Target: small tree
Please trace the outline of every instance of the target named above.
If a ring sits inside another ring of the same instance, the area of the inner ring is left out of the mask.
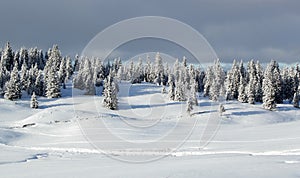
[[[163,86],[161,92],[162,94],[166,94],[167,92],[165,86]]]
[[[36,96],[34,91],[31,97],[30,107],[36,109],[38,108],[38,102]]]
[[[299,96],[298,92],[295,92],[294,94],[293,101],[293,105],[295,108],[299,108]]]
[[[186,105],[186,112],[187,112],[189,116],[191,116],[191,112],[193,109],[194,102],[193,101],[193,97],[192,99],[191,95],[189,95]]]
[[[219,110],[218,110],[220,115],[221,117],[224,112],[225,112],[225,108],[223,104],[220,104],[219,106]]]

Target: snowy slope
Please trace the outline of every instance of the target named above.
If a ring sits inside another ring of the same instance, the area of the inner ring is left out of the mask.
[[[234,177],[300,177],[300,111],[287,104],[279,105],[277,111],[272,112],[262,109],[260,104],[255,105],[243,104],[234,101],[225,103],[226,113],[220,117],[217,112],[218,104],[200,97],[199,106],[194,109],[192,118],[185,114],[185,103],[169,101],[166,95],[160,93],[162,87],[145,83],[132,85],[123,81],[120,85],[119,102],[119,110],[115,111],[107,110],[101,106],[102,96],[84,96],[82,91],[72,90],[70,86],[63,92],[63,97],[58,99],[38,98],[41,109],[34,110],[29,108],[29,99],[15,102],[0,99],[0,110],[1,114],[0,125],[0,173],[6,177],[146,177],[223,177],[227,176]]]

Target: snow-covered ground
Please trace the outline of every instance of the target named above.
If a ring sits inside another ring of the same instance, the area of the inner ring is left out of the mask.
[[[29,109],[29,98],[14,102],[0,98],[0,177],[135,177],[296,177],[300,177],[300,110],[294,108],[289,104],[278,105],[277,110],[272,112],[262,109],[261,104],[254,105],[244,104],[234,101],[225,103],[226,112],[220,117],[217,111],[219,103],[214,103],[205,98],[199,97],[199,106],[194,109],[192,117],[188,117],[185,113],[185,103],[169,101],[166,94],[161,94],[161,87],[145,83],[132,85],[123,81],[120,85],[119,102],[119,110],[115,111],[107,110],[101,106],[102,96],[84,96],[82,91],[72,90],[70,86],[63,92],[63,98],[56,99],[38,98],[40,109]]]

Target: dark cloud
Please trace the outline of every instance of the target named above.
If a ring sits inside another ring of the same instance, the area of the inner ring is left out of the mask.
[[[271,59],[276,59],[282,62],[294,62],[299,61],[300,53],[300,37],[299,33],[300,29],[300,1],[286,0],[251,0],[241,1],[237,0],[221,1],[214,0],[210,1],[192,0],[188,1],[160,0],[154,0],[150,1],[142,0],[109,0],[105,1],[91,0],[53,0],[49,1],[43,0],[2,0],[0,7],[0,19],[1,23],[0,34],[0,45],[3,46],[6,41],[11,41],[14,48],[37,46],[46,50],[55,43],[59,44],[64,54],[71,54],[80,53],[86,44],[99,32],[108,26],[125,19],[140,16],[164,16],[177,19],[190,25],[204,35],[214,48],[220,58],[226,61],[230,61],[234,58],[246,60],[252,58],[268,61]]]

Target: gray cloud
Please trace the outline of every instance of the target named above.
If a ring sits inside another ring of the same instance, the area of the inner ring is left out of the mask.
[[[294,62],[299,61],[300,29],[300,1],[289,0],[285,1],[281,0],[248,0],[244,1],[234,0],[223,1],[211,0],[204,1],[196,0],[184,1],[164,0],[166,1],[156,0],[149,1],[143,0],[109,0],[105,1],[91,0],[53,0],[49,1],[43,0],[2,0],[0,7],[0,19],[1,23],[0,34],[0,45],[3,46],[6,41],[11,41],[13,47],[18,48],[24,45],[25,47],[37,46],[46,50],[55,43],[59,45],[64,54],[71,54],[80,53],[86,44],[99,32],[108,26],[125,19],[134,17],[151,15],[156,16],[164,16],[177,19],[190,25],[204,35],[214,48],[223,61],[230,61],[235,58],[247,60],[253,58],[263,61],[268,61],[271,59],[276,59],[282,62]]]

